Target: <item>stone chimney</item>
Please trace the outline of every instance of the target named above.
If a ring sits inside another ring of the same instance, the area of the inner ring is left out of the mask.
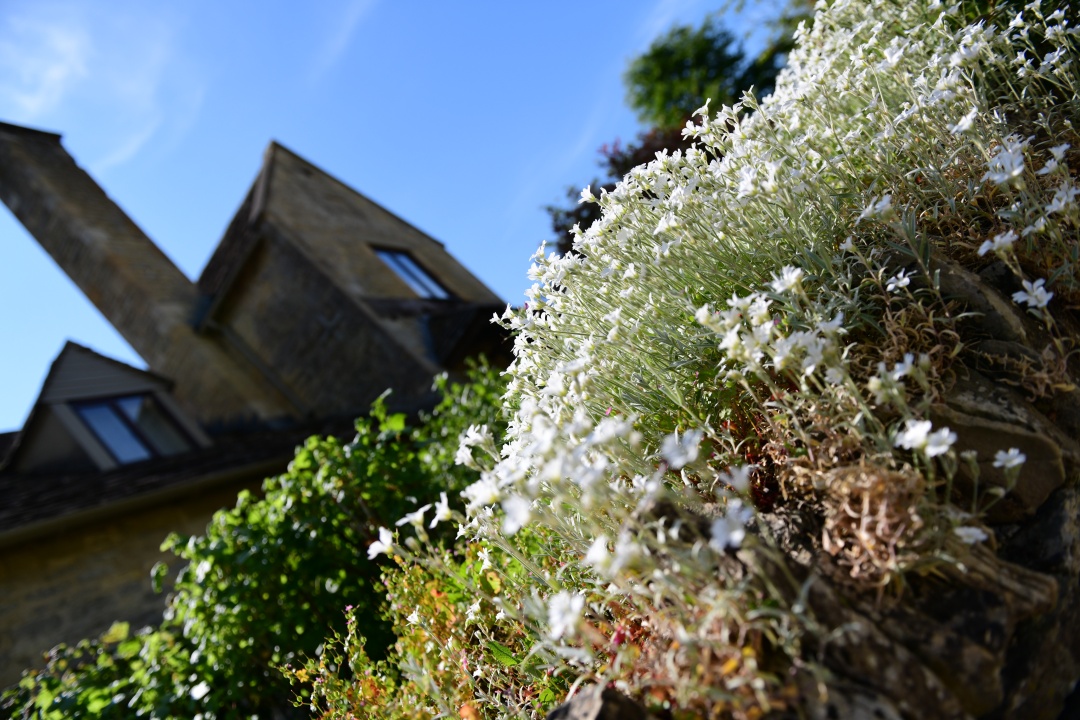
[[[293,414],[294,409],[266,380],[212,336],[196,334],[192,324],[197,294],[194,285],[75,162],[62,146],[59,135],[0,123],[0,198],[70,278],[148,364],[152,370],[175,381],[174,397],[203,424],[226,423],[248,418],[269,419]]]

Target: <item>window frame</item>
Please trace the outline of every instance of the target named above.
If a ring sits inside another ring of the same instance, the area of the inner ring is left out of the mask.
[[[380,261],[394,272],[395,276],[403,282],[418,296],[424,299],[443,301],[455,299],[454,295],[408,251],[394,248],[373,247],[374,252]]]
[[[133,392],[119,395],[71,400],[66,403],[78,419],[100,445],[119,466],[123,467],[146,461],[182,455],[201,446],[172,414],[164,403],[160,402],[154,392]],[[133,398],[150,401],[152,405],[165,420],[171,430],[177,434],[187,447],[183,450],[170,454],[161,450],[156,442],[131,419],[121,405],[122,402]],[[83,414],[82,409],[106,406],[114,418],[118,418],[124,428],[148,456],[132,460],[123,460],[97,426]]]

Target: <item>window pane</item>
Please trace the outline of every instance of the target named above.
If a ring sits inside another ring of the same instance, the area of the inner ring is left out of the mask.
[[[407,253],[389,250],[377,249],[376,254],[418,295],[424,298],[447,299],[451,296],[442,286],[423,270]]]
[[[432,278],[407,254],[399,254],[399,260],[415,278],[427,288],[428,292],[426,296],[438,299],[447,299],[448,295],[444,289]]]
[[[118,399],[116,403],[129,420],[135,425],[140,433],[151,443],[158,454],[165,456],[175,455],[190,450],[190,444],[166,413],[162,410],[152,396],[132,396]]]
[[[74,409],[121,465],[151,458],[151,453],[132,432],[107,402],[76,405]]]

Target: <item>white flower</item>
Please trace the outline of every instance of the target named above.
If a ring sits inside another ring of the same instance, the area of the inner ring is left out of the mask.
[[[791,266],[785,266],[782,270],[779,276],[774,275],[771,286],[776,293],[781,294],[798,287],[804,274],[801,269]]]
[[[884,216],[892,210],[892,201],[891,194],[886,194],[878,198],[873,199],[870,204],[863,209],[856,222],[872,217]]]
[[[1080,190],[1067,183],[1066,183],[1057,189],[1051,201],[1045,208],[1047,215],[1064,210],[1068,206],[1074,204],[1077,196],[1080,195]]]
[[[839,246],[839,250],[846,252],[854,252],[855,246],[854,248],[853,236],[848,236],[843,243]]]
[[[561,591],[550,598],[548,605],[548,617],[550,637],[555,640],[565,637],[573,636],[579,623],[584,606],[585,598],[580,594]]]
[[[982,177],[998,185],[1004,185],[1018,177],[1023,173],[1024,165],[1023,149],[1027,143],[1026,139],[1022,141],[1010,136],[999,150],[997,154],[988,161],[988,172]]]
[[[676,227],[679,225],[679,219],[671,212],[667,212],[662,218],[653,232],[654,235],[661,233]]]
[[[925,446],[929,434],[932,428],[932,423],[927,420],[920,421],[909,419],[906,423],[905,429],[898,435],[895,441],[895,446],[910,450],[919,449]]]
[[[612,559],[607,546],[607,539],[605,535],[600,535],[594,541],[587,552],[584,559],[585,563],[601,571],[605,570],[610,564]]]
[[[843,311],[839,311],[837,314],[832,320],[819,322],[818,329],[823,335],[832,336],[842,331],[843,330],[844,316]]]
[[[474,603],[467,608],[466,620],[467,624],[469,622],[475,621],[481,609],[480,604],[480,600],[476,600]]]
[[[385,554],[389,555],[392,549],[394,537],[391,531],[384,527],[379,527],[379,539],[371,543],[368,548],[368,555],[369,559],[373,559],[380,554]]]
[[[1024,464],[1026,460],[1026,456],[1017,448],[1013,447],[1006,451],[999,450],[995,454],[995,458],[993,463],[993,467],[1007,469],[1018,467]]]
[[[1039,216],[1033,224],[1027,226],[1022,230],[1021,234],[1024,238],[1032,234],[1043,232],[1046,228],[1047,220],[1046,216]]]
[[[892,292],[907,287],[910,283],[910,277],[906,270],[902,270],[887,281],[886,290]]]
[[[419,529],[423,524],[423,516],[426,511],[432,507],[431,504],[426,504],[415,511],[407,514],[396,522],[396,526],[401,526],[408,524]]]
[[[973,107],[970,111],[955,124],[948,127],[950,133],[956,135],[962,134],[970,130],[973,125],[974,120],[978,114],[978,109]]]
[[[985,241],[980,247],[978,251],[978,256],[983,256],[988,252],[993,252],[999,256],[1009,249],[1012,245],[1019,237],[1013,229],[1007,231],[994,236],[992,240]]]
[[[531,501],[518,495],[511,495],[501,502],[505,514],[502,526],[503,533],[508,536],[512,535],[528,523],[531,517]]]
[[[921,450],[929,457],[933,457],[943,454],[948,451],[957,438],[956,434],[947,427],[931,433],[932,423],[927,420],[919,420],[907,419],[905,429],[896,437],[895,446],[910,450]]]
[[[579,204],[587,202],[595,202],[596,199],[591,190],[591,186],[587,186],[583,188],[580,194]]]
[[[496,481],[491,477],[484,475],[481,479],[467,487],[461,494],[467,499],[469,509],[474,510],[480,507],[491,505],[498,501],[500,497],[500,490]]]
[[[924,451],[928,457],[934,457],[946,453],[956,441],[957,437],[956,433],[946,427],[932,433],[928,436]]]
[[[974,544],[987,540],[988,536],[986,532],[980,528],[970,526],[954,527],[954,533],[966,544]]]
[[[1059,160],[1052,158],[1047,161],[1043,168],[1039,169],[1036,173],[1038,175],[1047,175],[1056,171],[1059,167]]]
[[[750,482],[750,476],[756,465],[743,465],[745,466],[731,467],[726,471],[720,474],[719,479],[723,482],[731,487],[737,492],[743,493],[749,488]]]
[[[752,510],[736,498],[729,501],[724,515],[713,520],[710,529],[711,538],[708,545],[721,552],[728,548],[738,548],[745,537],[746,532],[745,526],[752,516]]]
[[[1044,286],[1046,280],[1042,279],[1038,279],[1033,284],[1025,280],[1021,282],[1025,290],[1014,293],[1012,297],[1015,302],[1027,304],[1030,308],[1045,308],[1054,295],[1054,292],[1047,292]]]
[[[478,557],[481,561],[481,571],[490,569],[492,566],[490,559],[490,552],[488,548],[484,546],[478,553]]]
[[[408,623],[413,624],[419,624],[419,619],[418,610],[414,610],[406,619]]]
[[[914,364],[914,355],[911,353],[905,353],[903,360],[895,365],[891,375],[892,380],[896,382],[909,374]]]
[[[664,438],[661,449],[661,454],[671,469],[677,470],[694,461],[698,455],[698,448],[704,433],[698,429],[686,431],[681,440],[677,431]]]
[[[455,465],[462,465],[474,469],[479,469],[479,468],[472,454],[472,450],[470,446],[462,442],[459,446],[455,455]]]
[[[608,570],[609,574],[613,575],[625,567],[632,566],[641,555],[642,553],[641,545],[634,541],[628,533],[624,531],[619,536],[616,541],[613,555]],[[650,482],[646,482],[646,491],[650,492]],[[656,487],[651,490],[655,491]]]
[[[435,505],[435,514],[431,522],[429,527],[433,528],[441,521],[447,521],[451,519],[451,515],[446,492],[440,492],[440,499]]]

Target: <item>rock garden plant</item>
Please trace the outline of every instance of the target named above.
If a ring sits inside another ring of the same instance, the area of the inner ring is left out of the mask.
[[[460,497],[427,498],[369,547],[398,565],[384,575],[397,642],[387,659],[374,662],[365,653],[361,617],[292,677],[313,692],[303,700],[322,717],[539,717],[587,686],[609,686],[670,717],[1056,717],[1080,672],[1076,495],[1080,404],[1074,383],[1080,258],[1077,230],[1077,25],[1069,3],[993,4],[840,0],[817,5],[771,95],[722,108],[703,107],[684,131],[696,144],[635,169],[611,192],[581,194],[603,213],[564,256],[536,254],[527,304],[497,319],[516,334],[516,359],[509,371],[506,436],[476,425],[463,435],[457,461],[479,473]],[[435,541],[429,532],[456,523],[458,541]]]

